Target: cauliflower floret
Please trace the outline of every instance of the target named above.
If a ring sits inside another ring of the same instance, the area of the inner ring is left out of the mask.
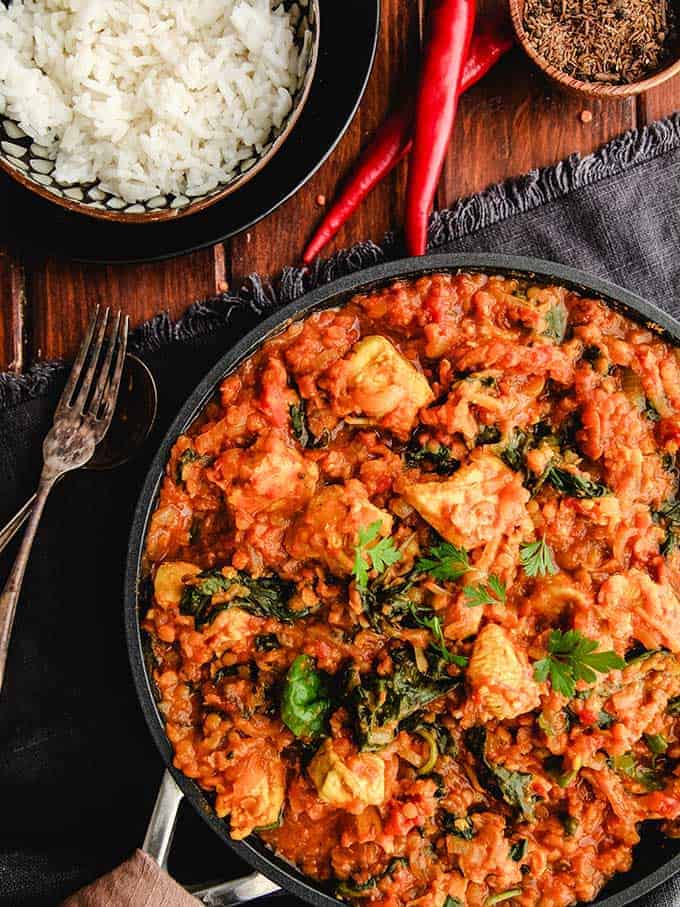
[[[469,550],[493,540],[497,540],[525,519],[529,493],[522,485],[521,476],[508,468],[494,454],[483,454],[462,467],[454,476],[444,482],[426,482],[414,484],[402,494],[408,503],[449,542]]]
[[[539,687],[533,678],[531,669],[525,656],[517,651],[508,632],[496,624],[487,624],[477,636],[468,669],[467,678],[472,690],[472,695],[479,707],[481,720],[487,721],[495,718],[501,720],[513,718],[531,711],[539,705],[540,699]]]
[[[371,420],[391,430],[399,437],[407,438],[415,424],[419,409],[432,401],[434,395],[425,377],[384,337],[378,335],[365,337],[354,346],[348,356],[331,368],[327,384],[336,404],[344,414],[363,413]]]
[[[247,529],[261,512],[275,513],[285,517],[304,507],[314,491],[318,478],[318,468],[315,462],[309,461],[278,432],[273,431],[246,450],[236,448],[228,450],[219,457],[210,473],[210,478],[225,491],[238,529]]]
[[[358,532],[376,522],[381,521],[381,530],[375,541],[390,534],[392,529],[392,516],[372,504],[361,481],[352,479],[343,485],[334,485],[323,488],[312,498],[305,512],[294,523],[287,535],[286,547],[291,556],[299,559],[314,558],[322,561],[336,574],[348,574],[352,571],[355,547],[358,541]]]
[[[162,563],[157,569],[154,579],[154,593],[156,601],[161,607],[166,607],[179,605],[185,586],[183,581],[185,577],[194,576],[202,570],[199,566],[185,562],[175,561]]]
[[[601,587],[598,596],[598,605],[609,617],[609,622],[616,630],[617,651],[624,651],[632,639],[636,639],[649,649],[664,647],[680,655],[680,604],[669,582],[657,583],[647,574],[637,569],[632,569],[626,574],[617,574],[610,577]]]
[[[230,800],[233,805],[230,811],[227,803],[220,803],[220,797],[216,805],[217,814],[222,818],[230,812],[231,838],[240,841],[256,829],[263,829],[277,822],[284,802],[285,794],[285,768],[282,761],[271,746],[265,744],[255,748],[239,761]]]
[[[337,744],[331,740],[326,740],[309,764],[308,773],[315,785],[320,799],[329,805],[356,813],[361,812],[367,806],[381,806],[385,799],[385,763],[381,757],[372,753],[350,754],[341,758],[336,749]]]

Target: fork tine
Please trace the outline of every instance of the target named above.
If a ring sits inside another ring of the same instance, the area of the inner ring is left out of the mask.
[[[57,407],[56,413],[60,413],[70,406],[70,402],[87,357],[99,317],[100,310],[100,306],[96,305],[84,339],[79,349]]]
[[[105,392],[102,411],[100,419],[104,426],[105,432],[111,421],[118,395],[124,364],[127,346],[127,341],[129,329],[129,316],[125,315],[120,331],[118,349],[113,372]]]
[[[113,357],[118,338],[122,314],[123,313],[119,310],[115,318],[113,328],[110,334],[109,340],[106,352],[90,402],[88,410],[88,414],[94,418],[97,418],[102,398],[107,385],[110,374]]]
[[[73,408],[78,415],[83,413],[90,393],[102,350],[107,326],[109,321],[110,313],[110,308],[107,307],[104,313],[91,348],[89,361],[83,377],[81,387],[73,404]]]

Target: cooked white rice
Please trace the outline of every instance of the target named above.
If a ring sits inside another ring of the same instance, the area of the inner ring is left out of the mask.
[[[8,11],[0,1],[0,113],[10,117],[56,161],[54,177],[62,183],[86,183],[99,180],[102,189],[133,203],[168,193],[193,196],[204,194],[230,178],[241,163],[259,152],[290,112],[302,65],[294,40],[294,27],[289,14],[272,0],[14,0]]]

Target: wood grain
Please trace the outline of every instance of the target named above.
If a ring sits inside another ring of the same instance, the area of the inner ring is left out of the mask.
[[[298,259],[323,210],[316,200],[323,195],[329,202],[382,119],[416,78],[424,0],[382,0],[383,22],[375,68],[366,95],[352,126],[330,159],[296,197],[250,231],[227,244],[167,262],[139,266],[92,266],[26,257],[21,261],[0,249],[0,367],[22,368],[35,358],[68,356],[78,343],[91,306],[98,302],[124,307],[136,323],[166,308],[176,317],[193,301],[239,283],[251,271],[272,275]],[[680,78],[675,78],[638,99],[618,102],[596,102],[563,93],[554,83],[547,81],[518,48],[462,99],[457,123],[441,181],[437,204],[444,205],[495,182],[556,161],[573,152],[589,152],[622,131],[667,115],[680,107]],[[400,228],[406,179],[405,164],[374,192],[329,248],[328,253],[364,238],[381,241],[386,231]],[[480,16],[495,15],[505,7],[505,0],[480,0]],[[579,115],[587,108],[593,118],[584,124]]]
[[[24,287],[24,270],[21,262],[14,256],[0,248],[0,324],[0,366],[10,371],[22,372],[24,363],[24,328],[25,310]]]
[[[641,125],[646,125],[656,120],[667,116],[680,109],[680,76],[678,76],[638,98],[638,120]]]
[[[216,268],[213,250],[208,249],[169,261],[142,265],[117,265],[103,266],[71,263],[56,259],[36,260],[27,267],[26,292],[27,303],[30,307],[29,355],[31,359],[68,357],[77,349],[92,308],[97,303],[123,309],[129,314],[134,325],[165,309],[176,318],[193,302],[215,293],[217,274],[222,274],[224,269]]]

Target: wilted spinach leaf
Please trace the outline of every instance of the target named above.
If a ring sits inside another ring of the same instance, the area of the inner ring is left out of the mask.
[[[305,401],[300,398],[298,403],[290,406],[289,411],[293,435],[302,447],[306,448],[315,449],[326,447],[330,440],[330,433],[325,429],[318,438],[313,435],[308,426],[308,424]]]
[[[466,840],[472,840],[475,834],[473,822],[469,816],[456,816],[451,813],[441,811],[437,817],[439,825],[444,832]]]
[[[531,774],[510,770],[501,765],[490,762],[486,755],[486,729],[482,726],[474,726],[467,731],[465,737],[466,746],[475,757],[477,765],[477,772],[480,783],[494,796],[504,801],[519,812],[526,821],[533,821],[535,798],[530,791],[530,785],[533,779]]]
[[[404,647],[393,651],[392,658],[394,669],[392,675],[385,677],[375,674],[361,675],[353,668],[348,671],[345,687],[347,707],[352,718],[356,738],[362,750],[377,750],[387,745],[393,740],[402,721],[455,688],[462,681],[446,674],[424,674],[419,670],[409,649]]]
[[[294,584],[283,580],[276,576],[261,577],[256,579],[241,571],[230,571],[226,576],[219,568],[199,573],[185,589],[180,605],[180,613],[194,616],[197,629],[210,622],[218,612],[230,607],[238,607],[262,617],[273,617],[283,622],[292,622],[310,614],[309,610],[303,611],[293,611],[288,604],[295,590]],[[212,597],[227,590],[233,593],[228,601],[212,605]]]
[[[452,456],[450,448],[443,444],[439,444],[435,447],[421,446],[414,437],[404,451],[404,458],[406,463],[410,468],[428,464],[434,467],[434,471],[439,475],[448,476],[457,471],[460,466],[460,462]]]

